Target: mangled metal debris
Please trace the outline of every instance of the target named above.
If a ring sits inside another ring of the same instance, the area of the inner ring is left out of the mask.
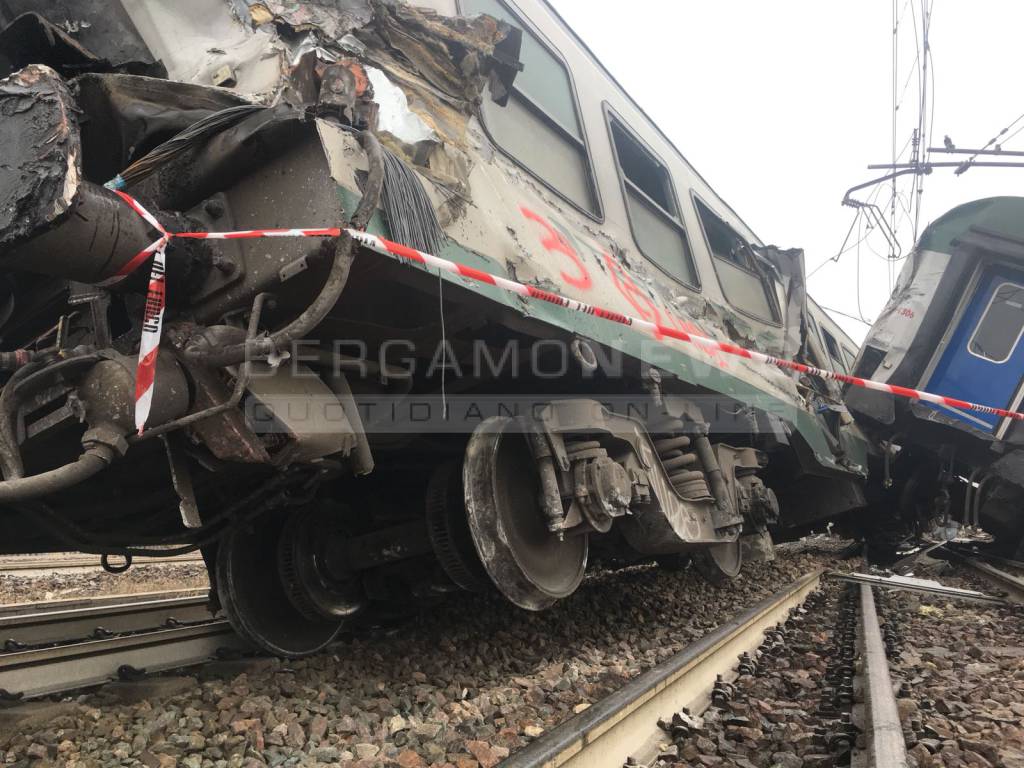
[[[1003,604],[1007,602],[1004,598],[986,594],[980,591],[947,586],[936,580],[897,575],[883,576],[873,574],[857,573],[829,572],[829,577],[848,582],[867,584],[874,586],[893,589],[911,591],[954,598],[990,603]]]

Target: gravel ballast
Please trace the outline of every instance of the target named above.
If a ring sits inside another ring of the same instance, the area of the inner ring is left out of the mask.
[[[61,600],[71,598],[195,588],[207,588],[209,584],[205,566],[200,562],[185,563],[147,563],[135,565],[123,574],[111,574],[99,568],[79,568],[62,570],[0,571],[0,604]]]
[[[491,768],[502,758],[708,632],[734,614],[815,567],[832,564],[838,545],[828,541],[819,552],[803,546],[783,547],[775,563],[749,565],[728,589],[713,588],[693,572],[641,567],[592,575],[573,596],[542,613],[522,612],[495,596],[459,595],[414,620],[391,628],[363,632],[312,658],[288,662],[271,658],[211,664],[189,677],[110,686],[61,705],[62,710],[40,722],[10,728],[0,718],[0,755],[6,763],[39,760],[86,766],[142,764],[156,768],[184,765],[190,768],[332,764],[345,760],[356,766]]]
[[[941,597],[899,592],[888,595],[886,615],[892,619],[900,641],[900,651],[890,662],[894,679],[904,684],[901,708],[905,732],[913,743],[909,750],[921,768],[938,768],[942,766],[977,766],[981,768],[1024,768],[1024,609],[1020,606],[993,606],[975,602],[953,601]],[[945,585],[992,592],[994,587],[959,567],[947,570],[938,577]]]

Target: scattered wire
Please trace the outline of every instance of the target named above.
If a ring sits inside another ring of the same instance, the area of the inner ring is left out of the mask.
[[[215,112],[191,125],[129,165],[126,169],[105,184],[108,188],[118,190],[140,181],[151,174],[168,161],[216,134],[232,127],[245,118],[268,108],[261,105],[245,104],[231,107]]]

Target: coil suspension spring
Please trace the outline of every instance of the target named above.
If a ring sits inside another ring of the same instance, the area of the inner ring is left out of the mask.
[[[572,466],[574,492],[577,497],[585,496],[587,492],[586,467],[589,461],[597,458],[607,456],[607,452],[597,440],[567,437],[565,441],[566,454]]]
[[[691,445],[691,437],[681,433],[686,425],[681,419],[673,417],[665,417],[658,426],[658,432],[654,437],[654,446],[674,488],[683,497],[689,500],[700,500],[712,498],[706,477],[696,453],[684,451]]]

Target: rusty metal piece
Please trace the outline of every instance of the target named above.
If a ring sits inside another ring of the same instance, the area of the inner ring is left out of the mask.
[[[208,447],[215,457],[225,460],[269,464],[271,459],[265,447],[257,435],[246,424],[242,413],[237,409],[229,409],[193,424],[190,429]],[[217,372],[202,366],[185,362],[185,366],[195,390],[194,409],[198,411],[210,409],[228,401],[232,394]]]

